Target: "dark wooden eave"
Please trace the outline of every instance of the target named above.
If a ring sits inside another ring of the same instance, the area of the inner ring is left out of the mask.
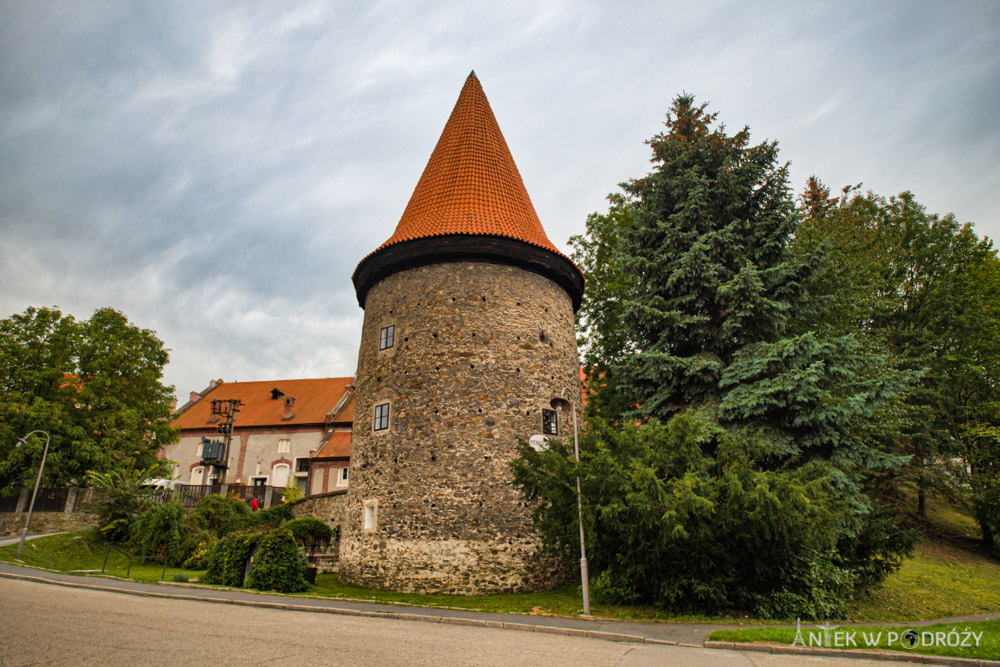
[[[359,304],[364,309],[368,291],[377,283],[389,276],[408,269],[446,262],[465,261],[496,263],[518,267],[546,277],[560,285],[570,296],[575,312],[580,306],[584,289],[584,279],[578,268],[568,259],[549,250],[524,242],[497,236],[454,234],[417,239],[393,244],[382,248],[361,261],[352,278]]]

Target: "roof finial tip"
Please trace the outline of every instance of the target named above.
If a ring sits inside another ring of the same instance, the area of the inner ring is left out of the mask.
[[[470,71],[469,78],[478,78],[475,73],[474,69]]]

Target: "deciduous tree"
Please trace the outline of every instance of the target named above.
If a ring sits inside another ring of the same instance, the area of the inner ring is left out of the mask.
[[[33,308],[0,321],[0,486],[30,485],[34,478],[44,442],[33,438],[28,447],[15,447],[16,439],[35,429],[48,430],[52,440],[43,483],[48,485],[83,484],[86,471],[107,472],[119,469],[146,469],[157,464],[156,451],[177,438],[176,430],[170,427],[173,388],[162,383],[163,370],[169,354],[154,332],[131,325],[123,314],[110,308],[98,309],[88,320],[78,321],[54,308]]]

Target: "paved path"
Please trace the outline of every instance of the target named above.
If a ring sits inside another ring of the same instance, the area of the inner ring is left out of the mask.
[[[18,543],[20,539],[20,535],[14,535],[16,536],[0,537],[0,547],[10,546]],[[64,534],[62,533],[53,533],[49,534],[30,535],[26,537],[26,541],[32,540],[43,537],[47,537],[53,535]]]

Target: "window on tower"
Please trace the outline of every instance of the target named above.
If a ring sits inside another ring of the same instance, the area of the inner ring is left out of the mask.
[[[543,433],[547,435],[558,435],[557,413],[554,410],[544,409],[542,411],[542,421]]]
[[[381,328],[380,332],[379,351],[393,347],[394,343],[394,325],[389,325],[391,326]]]
[[[389,425],[389,403],[377,405],[375,408],[373,430],[378,431],[387,429]]]

